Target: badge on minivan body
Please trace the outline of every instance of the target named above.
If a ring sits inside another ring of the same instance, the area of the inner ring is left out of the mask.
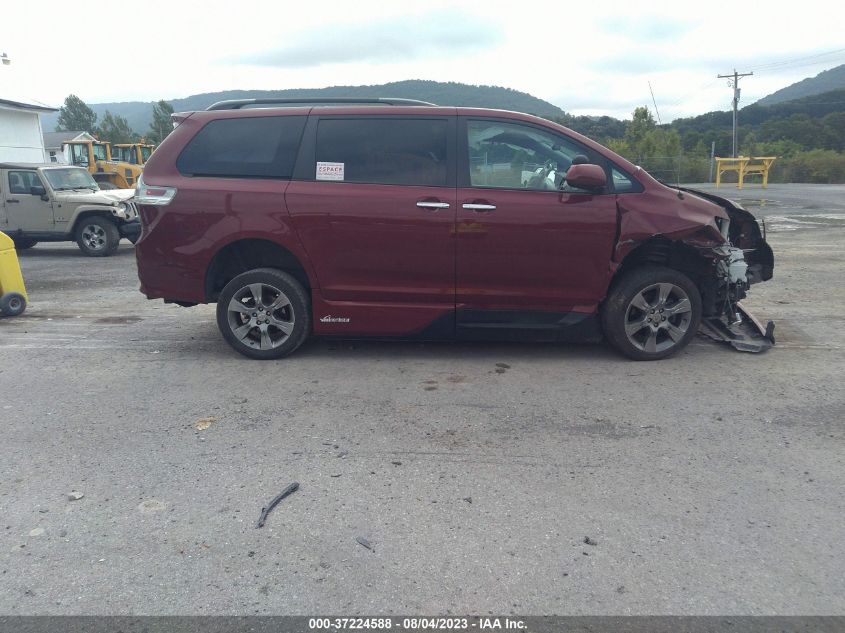
[[[324,323],[346,323],[350,322],[350,319],[346,317],[336,317],[328,315],[321,318],[320,321]]]
[[[316,171],[316,180],[343,181],[344,179],[344,162],[317,162]]]

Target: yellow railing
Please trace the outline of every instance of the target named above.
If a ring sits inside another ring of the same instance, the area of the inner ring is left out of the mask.
[[[716,165],[716,187],[720,187],[722,174],[725,172],[737,172],[738,176],[737,188],[742,190],[745,177],[752,174],[762,174],[762,187],[767,188],[769,169],[777,157],[744,157],[742,156],[734,158],[725,158],[715,157]]]

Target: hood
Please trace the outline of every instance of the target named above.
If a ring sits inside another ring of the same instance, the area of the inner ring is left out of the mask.
[[[99,191],[95,192],[79,190],[75,191],[66,191],[54,192],[56,197],[68,202],[93,204],[112,205],[116,203],[124,202],[135,195],[135,189],[117,189],[115,190]]]

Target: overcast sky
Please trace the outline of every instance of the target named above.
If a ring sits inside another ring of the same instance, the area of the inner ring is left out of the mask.
[[[606,114],[627,119],[635,106],[651,103],[650,81],[662,121],[730,107],[731,91],[719,74],[754,71],[754,76],[741,80],[743,105],[805,77],[845,62],[845,41],[841,24],[845,12],[838,1],[806,0],[783,7],[780,2],[623,2],[521,1],[495,2],[324,0],[288,2],[219,1],[107,3],[78,0],[3,0],[0,9],[0,50],[13,59],[10,66],[0,66],[0,98],[25,99],[58,106],[70,92],[90,103],[175,98],[227,89],[273,89],[375,84],[412,78],[505,86],[530,93],[575,114]]]

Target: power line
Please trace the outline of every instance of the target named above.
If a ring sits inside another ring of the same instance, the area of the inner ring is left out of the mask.
[[[795,62],[802,62],[808,60],[820,58],[838,54],[845,53],[845,48],[842,48],[812,55],[788,59],[757,65],[753,67],[758,70],[769,69],[777,67],[790,65]],[[822,63],[821,61],[819,62],[811,62],[814,63]]]

